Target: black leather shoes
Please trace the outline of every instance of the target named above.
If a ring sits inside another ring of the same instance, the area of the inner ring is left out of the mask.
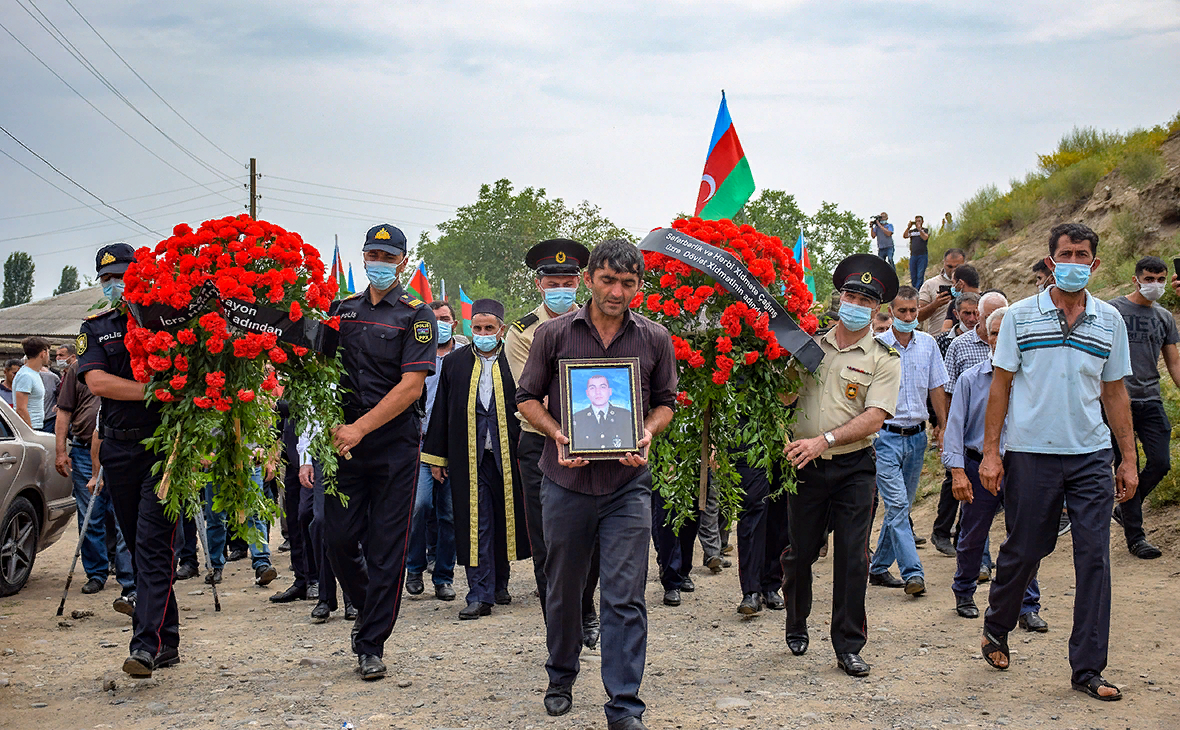
[[[221,583],[223,578],[223,568],[213,568],[211,572],[205,576],[205,583],[211,585]]]
[[[464,620],[474,620],[491,614],[491,604],[483,602],[474,602],[469,604],[459,612],[459,619]]]
[[[241,560],[247,557],[248,553],[246,549],[238,548],[229,551],[227,558],[227,560],[231,562]]]
[[[346,621],[355,621],[358,617],[359,613],[355,606],[348,602],[345,602],[345,610],[344,617]]]
[[[365,654],[358,657],[358,670],[363,681],[374,681],[384,678],[386,674],[386,667],[379,657]]]
[[[438,600],[449,601],[453,601],[456,597],[456,593],[451,584],[435,585],[435,595]]]
[[[772,590],[764,593],[763,596],[764,602],[767,608],[771,610],[785,610],[785,602],[778,590]]]
[[[608,730],[647,730],[647,726],[642,721],[640,717],[630,716],[617,721],[608,723]]]
[[[277,570],[271,564],[265,564],[260,566],[255,570],[256,578],[256,584],[261,587],[266,586],[278,576]]]
[[[569,712],[572,706],[572,685],[561,685],[550,683],[546,691],[544,699],[544,705],[547,713],[551,716],[560,716]]]
[[[319,600],[319,584],[316,580],[308,583],[305,596],[306,600],[317,601]]]
[[[413,595],[421,595],[424,591],[423,573],[408,573],[405,583],[405,589],[408,594]]]
[[[497,605],[509,605],[512,601],[512,597],[506,588],[495,591],[494,600]]]
[[[596,614],[591,613],[583,616],[582,623],[582,637],[583,645],[589,649],[594,649],[599,639],[600,633],[600,621]]]
[[[311,612],[311,623],[324,623],[330,618],[331,610],[327,601],[319,601]]]
[[[122,670],[133,678],[148,678],[152,676],[154,666],[154,662],[152,656],[143,650],[136,650],[131,653],[122,666]]]
[[[852,653],[845,653],[843,654],[837,654],[837,662],[840,669],[850,676],[859,677],[867,676],[870,672],[870,667],[858,654]]]
[[[1141,559],[1155,559],[1162,556],[1162,551],[1157,547],[1151,544],[1145,539],[1140,539],[1127,546],[1131,554]]]
[[[956,603],[956,612],[961,617],[969,619],[977,619],[979,616],[979,611],[977,606],[972,597],[958,597]]]
[[[679,589],[674,588],[666,590],[663,599],[663,603],[668,606],[677,606],[681,605],[681,594]]]
[[[695,592],[695,584],[690,577],[686,576],[682,580],[680,588],[681,592]]]
[[[906,585],[906,583],[892,574],[891,572],[886,571],[882,573],[870,573],[869,578],[869,584],[875,586],[894,588],[900,588]]]
[[[1049,629],[1047,622],[1042,619],[1037,612],[1029,612],[1020,616],[1018,622],[1021,628],[1031,632],[1046,633]]]
[[[128,594],[120,596],[113,601],[112,607],[118,612],[128,616],[133,616],[136,603],[136,593],[133,592]]]
[[[949,537],[944,537],[937,535],[931,535],[931,542],[939,553],[951,557],[956,556],[956,551]]]
[[[786,642],[789,649],[794,656],[801,656],[805,654],[809,645],[809,637],[805,628],[802,632],[798,631],[792,634],[789,630],[786,638]]]
[[[81,594],[93,594],[101,591],[105,588],[105,583],[95,578],[90,578],[81,589]]]
[[[179,653],[177,647],[165,646],[155,657],[153,663],[155,669],[172,667],[179,663]]]
[[[299,600],[305,600],[307,597],[307,589],[306,585],[294,584],[285,590],[270,596],[269,601],[275,603],[287,603]]]
[[[905,581],[905,594],[912,596],[920,596],[925,594],[926,588],[923,577],[919,576],[916,576]]]
[[[744,595],[742,600],[737,609],[738,614],[747,616],[755,614],[762,610],[762,594],[758,593],[749,593]]]
[[[199,575],[199,570],[196,565],[186,564],[181,564],[177,569],[175,573],[175,580],[185,580],[190,579]]]

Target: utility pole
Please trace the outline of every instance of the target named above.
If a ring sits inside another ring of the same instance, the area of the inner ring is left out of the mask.
[[[249,205],[251,218],[257,221],[257,181],[256,158],[251,157],[249,163],[249,169],[250,179],[249,184],[250,196]]]

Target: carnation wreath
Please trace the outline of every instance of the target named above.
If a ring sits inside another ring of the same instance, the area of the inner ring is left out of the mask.
[[[782,470],[781,488],[794,492],[793,472],[783,456],[786,433],[794,418],[778,395],[797,392],[801,380],[790,354],[780,346],[766,313],[753,309],[706,274],[668,255],[644,250],[645,270],[643,287],[630,306],[665,326],[670,332],[679,369],[678,409],[669,427],[653,444],[653,487],[662,494],[678,525],[696,512],[703,495],[705,474],[711,469],[723,512],[733,516],[739,511],[742,495],[733,459],[740,454],[751,467]],[[715,221],[692,218],[676,220],[672,227],[683,234],[734,254],[808,334],[814,334],[819,322],[810,311],[814,300],[804,281],[803,268],[779,238],[758,232],[754,227],[725,220]]]
[[[335,493],[335,452],[331,444],[331,427],[344,421],[336,390],[342,370],[333,335],[339,321],[327,316],[338,284],[324,278],[325,268],[317,249],[303,242],[298,233],[243,215],[204,222],[195,232],[186,224],[175,226],[172,236],[153,247],[140,248],[125,275],[124,299],[129,313],[126,340],[135,379],[145,384],[149,399],[160,403],[161,424],[144,445],[163,456],[158,494],[170,517],[202,508],[205,485],[213,485],[213,508],[226,514],[235,533],[250,539],[247,516],[256,514],[268,523],[279,510],[251,481],[256,466],[278,467],[280,448],[275,406],[280,394],[288,402],[291,416],[311,437],[310,450],[322,466],[327,492]]]

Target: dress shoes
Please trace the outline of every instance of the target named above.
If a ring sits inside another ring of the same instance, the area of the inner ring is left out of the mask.
[[[318,601],[319,597],[319,585],[318,581],[313,581],[308,583],[305,596],[306,600]]]
[[[977,580],[978,583],[985,583],[991,581],[992,577],[992,569],[986,565],[981,565]]]
[[[508,590],[506,588],[495,591],[494,600],[497,605],[509,605],[512,601],[512,597]]]
[[[122,595],[113,601],[112,607],[118,612],[128,616],[133,616],[136,603],[136,593],[132,592],[125,595]]]
[[[809,646],[809,637],[805,634],[801,635],[788,635],[786,641],[788,648],[794,656],[801,656],[805,654]]]
[[[105,586],[105,582],[101,581],[96,578],[90,578],[81,589],[81,594],[93,594],[102,591]]]
[[[630,716],[620,720],[608,723],[608,730],[647,730],[647,726],[642,721],[640,717],[634,716]]]
[[[950,538],[937,535],[932,535],[930,539],[932,544],[938,552],[944,555],[953,557],[957,554],[955,548],[952,544]]]
[[[593,613],[583,615],[582,622],[582,637],[583,645],[589,649],[594,649],[598,642],[600,635],[600,622],[598,616]]]
[[[956,601],[956,611],[959,616],[968,619],[977,619],[979,616],[979,611],[977,606],[972,597],[959,597]]]
[[[227,560],[231,562],[241,560],[246,558],[248,554],[247,550],[243,548],[237,548],[230,550],[227,556]]]
[[[122,670],[133,678],[148,678],[152,676],[154,666],[154,662],[152,656],[143,650],[134,650],[130,655],[123,663]]]
[[[704,562],[705,567],[709,568],[714,574],[722,572],[722,559],[719,555],[706,558]]]
[[[346,621],[356,621],[358,617],[359,613],[355,606],[348,602],[345,602],[345,608],[344,617]]]
[[[459,619],[464,620],[474,620],[484,616],[490,615],[492,604],[477,601],[470,603],[463,609],[459,613]]]
[[[186,564],[181,564],[177,569],[175,573],[175,580],[185,580],[190,579],[199,575],[199,570],[196,565]]]
[[[421,595],[424,591],[423,573],[408,573],[405,583],[406,592],[411,595]]]
[[[1162,551],[1157,547],[1151,544],[1145,539],[1139,539],[1129,545],[1128,548],[1131,554],[1140,559],[1155,559],[1162,556]]]
[[[671,606],[677,606],[681,605],[681,594],[680,590],[676,588],[665,590],[663,601],[664,605]]]
[[[870,667],[857,653],[846,653],[842,654],[837,654],[837,663],[840,669],[850,676],[859,677],[867,676],[870,672]]]
[[[174,666],[180,662],[178,647],[164,646],[156,656],[153,661],[154,669],[166,668]]]
[[[922,576],[915,576],[905,581],[905,586],[904,590],[907,595],[918,597],[925,594],[926,590],[926,586]]]
[[[746,616],[753,615],[760,612],[763,606],[763,599],[762,594],[756,592],[752,592],[744,595],[742,600],[737,608],[738,613]]]
[[[920,537],[915,534],[914,535],[914,541],[916,546],[923,546],[927,544],[926,538]]]
[[[206,575],[205,583],[210,585],[219,584],[222,582],[223,576],[223,568],[213,568],[210,573]]]
[[[456,593],[451,584],[435,585],[435,595],[438,600],[449,601],[453,601],[456,597]]]
[[[285,539],[282,544],[278,548],[278,552],[288,552],[292,549],[289,540],[290,539]]]
[[[785,601],[778,590],[771,590],[765,592],[763,595],[764,602],[767,608],[771,610],[785,610]]]
[[[1031,632],[1046,633],[1049,629],[1048,623],[1040,617],[1038,612],[1029,612],[1021,615],[1018,621],[1021,628]]]
[[[275,603],[287,603],[299,600],[305,600],[307,597],[307,586],[296,583],[292,585],[285,590],[270,596],[269,601]]]
[[[695,592],[695,584],[689,576],[684,576],[681,582],[680,590],[683,592]]]
[[[262,588],[279,576],[277,571],[272,564],[265,564],[260,566],[255,570],[256,578],[256,584]]]
[[[550,683],[546,691],[544,699],[544,705],[547,713],[551,716],[560,716],[569,712],[572,706],[572,684],[568,685],[561,685]]]
[[[870,573],[869,578],[869,584],[875,586],[894,588],[900,588],[906,585],[905,582],[893,575],[888,571],[881,573]]]
[[[320,600],[312,610],[310,615],[312,623],[325,623],[330,617],[331,613],[331,609],[328,602]]]
[[[363,654],[358,657],[358,670],[363,681],[373,681],[381,679],[386,676],[386,667],[380,658],[374,655]]]

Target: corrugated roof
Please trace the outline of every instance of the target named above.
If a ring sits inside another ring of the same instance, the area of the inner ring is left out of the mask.
[[[89,309],[103,297],[101,287],[93,286],[76,291],[7,308],[0,309],[0,338],[10,339],[34,336],[61,338],[72,338],[77,336],[82,320],[93,313]]]

